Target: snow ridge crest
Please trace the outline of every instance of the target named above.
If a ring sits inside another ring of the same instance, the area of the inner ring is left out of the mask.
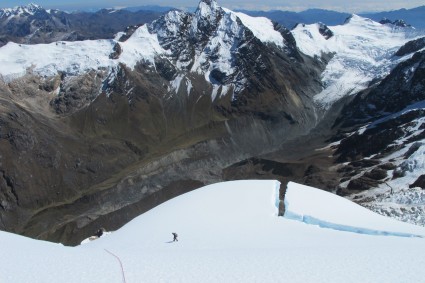
[[[11,8],[0,9],[0,18],[8,17],[13,16],[29,15],[33,15],[38,12],[41,11],[45,11],[43,7],[39,5],[33,3],[29,3],[31,4],[18,6]]]

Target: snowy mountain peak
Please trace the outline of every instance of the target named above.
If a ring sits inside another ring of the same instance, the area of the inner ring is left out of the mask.
[[[215,11],[218,10],[219,6],[215,0],[201,0],[195,13],[198,13],[202,15],[207,16],[211,14]]]
[[[26,5],[26,8],[30,10],[36,10],[43,9],[40,5],[33,3],[29,3],[31,4]]]
[[[354,14],[353,14],[347,18],[344,22],[344,25],[354,25],[359,26],[357,25],[366,26],[378,26],[382,25],[368,18],[362,17],[358,15]]]
[[[0,9],[0,18],[14,16],[18,16],[25,15],[23,16],[32,15],[40,11],[44,11],[44,9],[39,5],[33,3],[29,3],[31,4],[21,6],[17,6],[13,8],[10,8]]]
[[[328,107],[335,101],[343,96],[354,94],[366,88],[372,80],[384,77],[396,63],[392,58],[393,54],[408,41],[409,34],[402,29],[395,29],[386,25],[383,25],[370,19],[353,14],[347,19],[343,25],[324,27],[316,24],[308,25],[299,25],[291,31],[297,42],[297,46],[303,53],[313,57],[315,56],[320,57],[324,54],[333,54],[331,59],[322,75],[322,80],[324,83],[324,90],[315,97],[316,101],[323,106]]]
[[[202,0],[199,4],[197,10],[195,11],[195,15],[192,21],[192,29],[193,27],[192,33],[196,34],[196,33],[200,32],[203,34],[208,34],[213,31],[211,30],[216,28],[218,20],[220,19],[222,14],[223,14],[223,10],[218,5],[216,1],[212,0]]]
[[[204,83],[211,88],[211,96],[213,100],[218,96],[223,96],[230,93],[234,96],[240,93],[246,86],[247,78],[254,68],[259,70],[265,66],[263,60],[268,54],[260,54],[251,50],[264,50],[264,44],[271,48],[277,48],[276,52],[286,52],[289,45],[281,32],[283,28],[275,26],[269,19],[252,17],[220,7],[215,0],[202,0],[194,14],[178,11],[171,11],[150,24],[144,25],[127,35],[127,40],[116,42],[108,40],[86,41],[78,43],[64,42],[59,42],[42,46],[38,45],[30,46],[8,43],[2,50],[3,54],[0,58],[3,63],[0,70],[5,79],[21,77],[29,66],[34,66],[33,70],[40,75],[54,75],[58,72],[64,72],[70,75],[79,75],[91,69],[105,68],[113,68],[121,63],[132,69],[139,63],[146,63],[162,76],[166,81],[170,83],[168,91],[172,93],[184,92],[191,93],[191,87],[195,82],[192,76],[201,77]],[[42,8],[37,5],[33,4],[19,9],[33,13]],[[51,55],[43,57],[35,56],[41,48]],[[120,52],[112,56],[115,44]],[[245,65],[239,63],[246,60],[254,63]],[[68,55],[69,60],[63,60],[64,53]],[[77,48],[84,45],[87,49]],[[183,91],[182,85],[188,86]]]

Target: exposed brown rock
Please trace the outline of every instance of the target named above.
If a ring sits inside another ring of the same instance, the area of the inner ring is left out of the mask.
[[[419,187],[423,189],[425,189],[425,175],[421,175],[414,183],[409,186],[410,188]]]

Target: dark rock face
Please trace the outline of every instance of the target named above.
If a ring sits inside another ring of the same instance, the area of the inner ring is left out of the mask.
[[[425,111],[421,110],[417,111],[412,111],[405,114],[378,124],[373,127],[369,127],[366,131],[360,134],[356,133],[348,138],[342,140],[341,143],[336,152],[339,156],[337,161],[342,162],[352,160],[358,160],[364,157],[369,157],[375,154],[383,155],[387,155],[401,148],[393,142],[396,140],[403,138],[414,138],[411,133],[405,130],[408,125],[418,118],[424,115]]]
[[[42,78],[32,74],[8,83],[0,82],[0,191],[1,229],[34,237],[75,245],[102,226],[111,231],[116,229],[135,216],[174,196],[207,184],[230,179],[228,172],[240,170],[242,175],[248,172],[242,162],[257,158],[274,162],[260,162],[264,170],[277,165],[271,172],[283,181],[287,170],[292,171],[298,166],[281,161],[259,157],[279,150],[281,156],[286,155],[285,144],[292,143],[310,132],[317,119],[312,98],[321,88],[319,77],[326,63],[308,57],[298,52],[295,42],[289,31],[276,25],[275,29],[284,37],[286,47],[263,43],[239,20],[234,20],[212,1],[204,1],[204,9],[215,9],[210,19],[198,10],[195,14],[173,11],[149,25],[149,31],[157,33],[162,48],[169,51],[168,55],[155,58],[155,65],[140,61],[132,71],[123,64],[112,70],[96,70],[75,77],[65,73],[49,78]],[[221,34],[229,39],[232,72],[226,72],[220,68],[221,50],[210,48],[212,39]],[[301,178],[311,178],[312,182],[321,182],[320,173],[324,169],[320,162],[311,162],[315,165],[295,170]],[[204,71],[214,64],[209,78],[191,71],[199,52],[204,52],[208,60],[199,70]],[[169,91],[171,83],[178,75],[191,80],[192,86],[190,91],[182,87],[173,93]],[[213,100],[211,95],[213,87],[224,89],[223,84],[233,85]],[[118,43],[111,54],[113,58],[121,56]],[[229,21],[236,25],[236,31],[226,28]]]
[[[410,41],[400,48],[395,54],[395,56],[399,56],[399,57],[416,52],[424,48],[425,46],[425,37],[423,37],[418,39]]]
[[[116,43],[114,46],[113,51],[114,52],[110,54],[109,58],[112,59],[118,59],[122,52],[122,49],[119,43]]]
[[[419,102],[425,99],[425,92],[423,91],[425,87],[425,51],[414,53],[412,58],[396,66],[391,72],[377,87],[364,91],[355,97],[355,99],[343,110],[343,114],[337,123],[342,122],[342,126],[346,127],[357,124],[373,120],[386,115],[389,113],[394,113],[401,110],[409,105]],[[342,117],[350,117],[345,119]]]
[[[321,23],[319,23],[319,30],[320,34],[322,34],[325,39],[327,39],[331,38],[334,34],[325,24]]]
[[[425,175],[421,175],[414,183],[409,186],[410,188],[419,187],[423,189],[425,189]]]
[[[370,179],[375,180],[382,180],[386,178],[387,178],[387,171],[383,169],[379,168],[374,168],[372,171],[368,172],[365,173],[364,176]]]
[[[314,102],[312,97],[323,89],[319,78],[326,65],[326,58],[311,58],[299,52],[293,35],[286,29],[274,23],[274,30],[282,34],[284,46],[259,40],[239,19],[230,15],[211,0],[203,0],[194,14],[177,11],[169,12],[147,26],[150,34],[156,34],[160,45],[166,52],[149,61],[140,61],[132,70],[123,64],[107,69],[94,70],[77,76],[65,73],[46,78],[30,73],[19,79],[8,82],[0,81],[0,229],[34,237],[75,245],[101,227],[113,231],[136,216],[171,198],[204,185],[225,180],[246,179],[279,179],[283,189],[288,181],[296,181],[347,195],[376,187],[398,174],[405,174],[408,167],[386,157],[408,144],[410,149],[404,152],[406,160],[416,153],[425,135],[425,128],[417,122],[425,115],[422,107],[410,107],[423,100],[424,71],[424,55],[421,51],[395,68],[387,78],[354,97],[337,104],[325,114]],[[118,42],[124,42],[138,29],[136,24],[126,29]],[[109,58],[121,58],[123,43],[116,43]],[[332,31],[323,25],[320,31],[325,38],[332,37]],[[107,17],[108,11],[102,11],[98,17]],[[331,140],[341,143],[326,147]],[[180,80],[181,84],[176,88],[174,83]]]
[[[63,73],[62,78],[62,82],[59,87],[59,91],[57,96],[50,103],[51,107],[59,114],[68,114],[76,111],[83,108],[88,105],[98,96],[100,87],[102,85],[105,74],[100,73],[92,71],[82,76],[78,77],[74,77],[68,78]]]
[[[379,23],[384,24],[395,25],[393,26],[405,28],[408,27],[412,27],[411,25],[406,23],[404,20],[400,19],[393,21],[392,21],[389,19],[385,18],[380,21],[379,22]]]
[[[347,187],[347,190],[354,191],[362,191],[367,190],[371,188],[376,187],[380,183],[370,178],[364,177],[359,177],[361,178],[354,179],[350,181]]]
[[[422,147],[425,136],[422,119],[425,114],[423,106],[425,83],[424,62],[425,52],[416,52],[412,57],[394,68],[389,75],[378,84],[356,95],[343,109],[334,126],[339,132],[338,136],[342,138],[335,151],[336,163],[340,165],[338,170],[342,175],[344,184],[339,189],[340,194],[347,195],[378,186],[392,179],[402,178],[408,173],[412,173],[414,165],[408,160]],[[422,39],[408,43],[399,50],[397,56],[403,56],[421,49]],[[421,185],[421,177],[416,182],[410,185],[411,188]],[[392,159],[388,162],[388,156],[397,156],[397,159]],[[347,165],[343,163],[348,161],[352,161]],[[363,130],[356,130],[363,126]],[[356,162],[358,166],[353,166]]]

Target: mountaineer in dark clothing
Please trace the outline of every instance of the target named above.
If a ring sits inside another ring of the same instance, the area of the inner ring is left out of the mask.
[[[173,237],[173,242],[178,241],[177,237],[178,237],[177,233],[174,232],[172,233]]]
[[[95,232],[95,237],[96,235],[99,239],[103,234],[105,231],[106,233],[106,229],[102,227],[103,228],[98,229],[96,233]]]

